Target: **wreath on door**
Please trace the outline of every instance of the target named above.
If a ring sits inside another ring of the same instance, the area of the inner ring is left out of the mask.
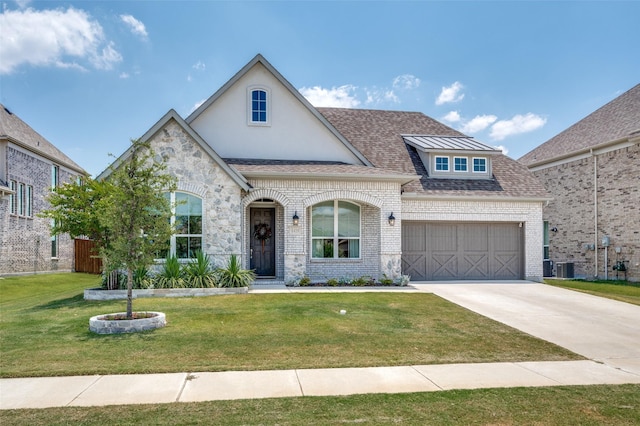
[[[272,231],[268,224],[262,223],[263,224],[258,224],[254,226],[254,238],[261,242],[262,252],[264,253],[265,242],[270,239],[272,235]]]

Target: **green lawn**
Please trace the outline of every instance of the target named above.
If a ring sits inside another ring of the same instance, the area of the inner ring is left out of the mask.
[[[125,301],[92,302],[83,300],[82,289],[97,285],[98,277],[84,274],[54,274],[1,279],[0,287],[0,377],[167,372],[181,372],[375,366],[441,363],[580,359],[578,355],[468,311],[431,294],[391,293],[348,293],[239,295],[190,298],[140,299],[134,301],[134,310],[157,310],[167,313],[168,326],[151,332],[122,335],[96,335],[88,331],[88,318],[94,315],[123,311]],[[338,314],[341,309],[347,310],[346,316]]]
[[[608,298],[633,304],[640,305],[640,283],[635,283],[620,281],[594,281],[545,279],[545,283],[555,286],[566,288],[594,295]]]
[[[0,411],[0,422],[3,426],[28,425],[191,425],[202,424],[225,425],[323,425],[351,424],[374,425],[634,425],[640,424],[640,385],[588,386],[466,390],[401,394],[378,394],[341,397],[309,397],[168,404],[61,408]]]

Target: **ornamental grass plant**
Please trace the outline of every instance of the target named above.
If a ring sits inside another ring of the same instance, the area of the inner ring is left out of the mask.
[[[256,277],[256,276],[253,270],[249,270],[243,269],[237,255],[232,255],[229,260],[227,266],[223,268],[218,268],[216,271],[216,276],[219,287],[247,287],[252,284]]]

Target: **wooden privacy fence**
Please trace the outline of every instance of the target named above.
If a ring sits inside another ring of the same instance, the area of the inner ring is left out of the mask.
[[[86,239],[75,239],[75,271],[96,274],[100,274],[102,271],[102,264],[101,259],[97,255],[97,251],[95,251],[95,245],[94,241]]]

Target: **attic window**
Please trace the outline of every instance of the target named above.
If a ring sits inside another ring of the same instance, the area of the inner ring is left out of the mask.
[[[447,156],[435,156],[435,170],[438,171],[449,171],[449,157]]]
[[[254,125],[269,125],[270,119],[270,93],[268,89],[261,87],[253,87],[249,89],[249,97],[248,101],[249,109],[248,113],[249,117],[249,124]]]

